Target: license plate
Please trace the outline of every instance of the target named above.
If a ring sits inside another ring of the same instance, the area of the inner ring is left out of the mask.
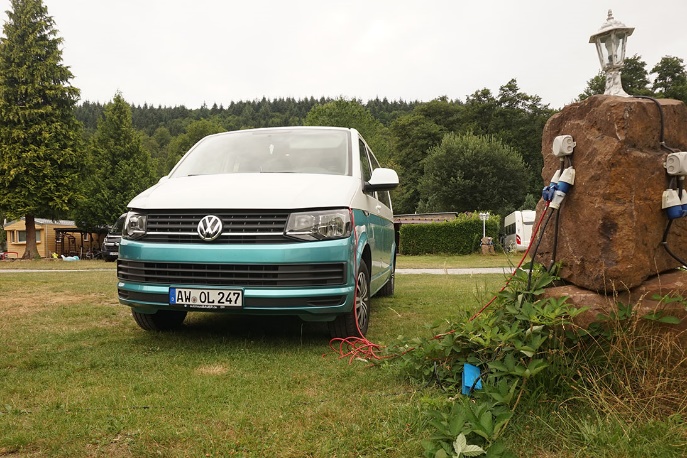
[[[243,290],[237,290],[205,289],[185,288],[169,288],[169,301],[170,305],[180,305],[188,308],[207,309],[241,308],[243,303]]]

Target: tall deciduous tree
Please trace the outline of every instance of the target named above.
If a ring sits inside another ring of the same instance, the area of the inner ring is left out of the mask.
[[[392,123],[390,128],[392,133],[392,159],[398,166],[400,185],[393,193],[394,203],[394,208],[397,213],[412,213],[416,211],[420,198],[420,180],[424,172],[423,160],[427,156],[429,149],[440,142],[444,134],[458,128],[460,124],[459,117],[461,113],[462,103],[455,101],[451,101],[444,96],[424,104],[418,104],[412,113],[401,116]]]
[[[527,186],[528,193],[539,194],[542,184],[540,172],[543,165],[541,150],[543,129],[546,122],[553,114],[554,110],[543,104],[539,96],[526,94],[520,90],[515,79],[511,79],[507,84],[501,86],[497,97],[491,97],[488,90],[482,90],[467,98],[464,114],[464,123],[470,126],[469,130],[463,128],[462,132],[470,132],[480,135],[491,135],[495,136],[517,151],[523,159],[529,176]]]
[[[650,82],[646,68],[647,64],[643,61],[639,55],[636,54],[631,57],[626,58],[624,62],[624,66],[621,71],[621,82],[624,90],[631,95],[652,95],[652,91],[649,87]],[[583,100],[593,95],[603,94],[605,90],[605,86],[606,78],[604,73],[600,71],[599,73],[587,82],[587,86],[582,94],[579,95],[579,100]]]
[[[388,130],[383,124],[373,117],[369,110],[356,100],[347,100],[342,98],[313,107],[305,118],[304,124],[310,126],[323,126],[346,127],[357,129],[365,139],[382,165],[387,165],[389,158],[390,142]]]
[[[186,132],[170,140],[168,150],[166,168],[164,171],[165,176],[170,171],[187,151],[200,140],[206,136],[226,131],[222,126],[211,120],[203,119],[189,123],[185,130]]]
[[[139,193],[154,183],[154,171],[150,154],[143,148],[140,133],[133,128],[131,107],[118,92],[112,102],[105,106],[103,118],[98,121],[98,127],[89,144],[90,169],[86,183],[88,197],[79,206],[76,217],[78,223],[81,227],[93,229],[112,223],[126,210],[128,202]]]
[[[490,210],[500,214],[506,214],[520,206],[525,198],[527,178],[525,164],[517,151],[493,137],[470,134],[447,133],[436,147],[431,148],[424,162],[425,173],[421,180],[420,190],[421,196],[419,211],[425,212]]]
[[[75,117],[74,108],[80,92],[69,83],[73,76],[68,67],[62,64],[61,39],[57,35],[54,21],[41,0],[11,0],[11,10],[7,12],[8,19],[3,28],[4,37],[0,38],[0,211],[11,217],[25,216],[26,226],[26,243],[25,258],[37,257],[35,226],[35,216],[58,218],[67,214],[78,199],[82,166],[80,151],[80,126]]]
[[[671,56],[664,56],[659,63],[652,68],[651,73],[656,75],[653,84],[654,91],[659,95],[666,98],[673,98],[687,102],[687,71],[685,70],[684,59]]]

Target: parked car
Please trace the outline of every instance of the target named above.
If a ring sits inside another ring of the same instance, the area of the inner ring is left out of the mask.
[[[117,267],[119,302],[132,308],[133,319],[145,330],[164,330],[180,326],[190,310],[260,315],[296,315],[307,321],[327,321],[333,337],[363,336],[369,327],[371,295],[393,295],[396,247],[390,191],[399,184],[396,171],[380,167],[368,145],[355,129],[324,127],[287,127],[236,131],[208,136],[197,143],[159,183],[140,194],[129,203]]]
[[[110,262],[115,261],[118,257],[122,231],[127,214],[123,213],[113,225],[109,227],[108,232],[102,244],[102,252],[104,260]]]

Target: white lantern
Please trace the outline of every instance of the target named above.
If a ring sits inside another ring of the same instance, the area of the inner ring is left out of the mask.
[[[622,88],[620,71],[624,64],[627,38],[633,33],[634,28],[625,26],[623,23],[614,19],[611,10],[609,10],[607,19],[596,34],[592,35],[589,42],[595,44],[602,69],[606,74],[605,95],[628,96]]]

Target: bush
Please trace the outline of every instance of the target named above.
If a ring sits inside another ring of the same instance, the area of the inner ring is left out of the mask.
[[[405,224],[400,227],[400,250],[402,254],[409,255],[436,254],[447,254],[464,255],[473,253],[479,249],[483,231],[482,223],[478,212],[460,214],[455,220],[446,222],[422,224]],[[500,224],[500,217],[493,215],[486,222],[486,235],[497,241]]]

